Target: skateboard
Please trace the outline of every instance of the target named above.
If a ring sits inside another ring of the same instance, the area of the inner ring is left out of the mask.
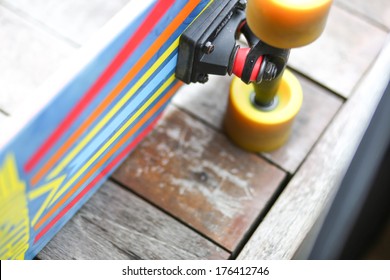
[[[253,0],[248,2],[241,0],[146,0],[131,2],[89,45],[85,46],[70,64],[58,72],[41,88],[34,107],[25,110],[20,119],[13,121],[9,127],[0,127],[3,134],[0,140],[0,259],[32,259],[96,191],[111,173],[153,128],[173,95],[183,83],[206,82],[210,74],[224,75],[228,74],[237,76],[232,83],[225,120],[225,131],[234,143],[245,149],[256,151],[273,149],[283,144],[288,137],[293,119],[299,110],[302,99],[301,89],[295,77],[285,69],[290,48],[301,46],[311,42],[321,34],[331,1],[315,0]],[[236,42],[240,33],[248,40],[249,48],[241,48]]]
[[[40,89],[38,105],[19,114],[24,116],[24,120],[14,120],[10,127],[2,128],[0,146],[0,259],[32,259],[43,247],[92,195],[110,174],[153,127],[167,104],[181,83],[174,76],[180,34],[210,5],[211,0],[191,0],[187,1],[163,0],[145,0],[133,1],[117,15],[98,37],[82,50],[72,62]]]

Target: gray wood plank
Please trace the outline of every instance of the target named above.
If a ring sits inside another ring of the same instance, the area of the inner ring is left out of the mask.
[[[293,127],[293,132],[288,142],[281,148],[271,153],[262,154],[274,163],[293,175],[303,161],[323,131],[332,119],[342,104],[342,100],[331,94],[323,88],[311,82],[300,75],[296,74],[303,88],[304,100],[301,110],[297,117]],[[222,126],[228,95],[231,78],[214,76],[210,78],[209,82],[205,84],[194,84],[182,87],[173,99],[174,104],[195,116],[220,131],[223,130]]]
[[[292,258],[302,242],[310,232],[318,217],[322,214],[337,188],[338,184],[348,165],[379,100],[390,78],[390,36],[386,47],[382,52],[376,63],[341,110],[299,170],[289,183],[240,254],[238,259],[288,259]]]
[[[185,85],[181,87],[174,97],[172,103],[216,129],[222,132],[224,114],[226,109],[231,79],[229,76],[211,76],[208,82],[204,84],[197,83],[195,84]]]
[[[357,13],[384,27],[388,32],[390,29],[390,4],[388,0],[369,0],[371,1],[363,0],[356,0],[352,1],[348,0],[335,0],[335,4],[348,9],[349,11]]]
[[[337,6],[333,6],[331,10],[327,25],[325,31],[319,39],[310,45],[300,48],[292,50],[289,62],[291,67],[304,74],[332,90],[345,97],[349,97],[357,83],[363,76],[377,56],[386,37],[386,32],[362,19],[342,9]]]
[[[225,259],[229,257],[228,253],[191,230],[116,184],[108,181],[100,189],[47,245],[38,255],[38,259]]]
[[[103,0],[91,0],[87,1],[71,0],[64,1],[50,0],[3,0],[4,4],[8,7],[18,12],[22,15],[26,15],[49,28],[64,37],[78,44],[82,45],[122,8],[132,0],[113,0],[109,1]]]
[[[42,84],[53,71],[72,53],[73,49],[71,46],[36,28],[19,16],[0,6],[0,87],[0,108],[4,111],[11,115],[23,101],[25,97],[31,95],[38,86]]]

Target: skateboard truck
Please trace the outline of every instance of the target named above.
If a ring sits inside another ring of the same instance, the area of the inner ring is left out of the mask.
[[[333,0],[247,0],[215,0],[188,28],[182,35],[180,40],[176,73],[176,77],[186,83],[198,82],[207,83],[209,74],[222,75],[236,75],[232,80],[224,120],[224,130],[231,140],[239,146],[249,151],[257,152],[272,151],[282,146],[288,139],[292,129],[292,124],[301,107],[303,98],[301,85],[298,80],[286,67],[290,49],[307,45],[319,37],[324,29],[327,16]],[[242,34],[245,38],[249,47],[243,47],[238,44],[238,39]]]
[[[253,103],[258,109],[265,110],[271,109],[276,105],[275,96],[289,56],[289,49],[282,49],[271,46],[260,40],[253,34],[246,22],[246,16],[245,12],[246,0],[224,0],[213,2],[207,10],[199,16],[183,34],[180,39],[178,58],[176,70],[176,77],[187,84],[197,82],[206,83],[210,74],[219,75],[234,74],[247,84],[253,82],[254,90],[252,98]],[[236,43],[242,33],[250,46],[244,49]]]

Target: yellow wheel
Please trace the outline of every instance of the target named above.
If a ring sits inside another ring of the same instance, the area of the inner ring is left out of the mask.
[[[280,147],[288,140],[290,133],[293,121],[300,109],[303,99],[301,86],[298,80],[290,71],[286,70],[283,75],[276,97],[277,103],[274,109],[267,111],[261,110],[255,106],[251,99],[251,95],[254,90],[251,84],[247,85],[238,78],[234,78],[231,85],[227,109],[224,122],[225,130],[231,140],[243,149],[254,152],[262,152],[271,151]]]
[[[248,24],[252,31],[263,41],[275,47],[288,49],[303,46],[312,42],[320,36],[325,26],[326,20],[333,0],[248,0],[246,15]]]

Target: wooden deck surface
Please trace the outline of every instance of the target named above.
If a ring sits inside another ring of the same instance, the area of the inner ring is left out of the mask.
[[[390,6],[387,0],[357,1],[336,0],[331,12],[326,30],[321,38],[309,46],[292,50],[289,66],[300,80],[304,91],[304,102],[293,128],[292,137],[285,146],[272,153],[256,154],[246,152],[234,146],[225,136],[221,125],[226,104],[230,77],[212,77],[207,84],[183,86],[152,133],[145,139],[92,198],[37,256],[42,259],[291,259],[304,241],[332,195],[375,108],[382,90],[390,75]],[[0,122],[8,121],[24,98],[33,92],[54,71],[126,4],[134,0],[93,1],[2,0],[0,4]]]

